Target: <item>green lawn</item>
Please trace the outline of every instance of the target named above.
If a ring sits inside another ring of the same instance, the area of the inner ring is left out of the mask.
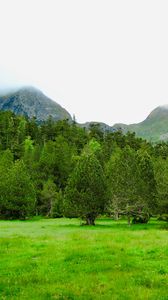
[[[0,299],[87,299],[111,299],[109,300],[121,299],[125,300],[130,299],[136,300],[141,299],[164,300],[168,299],[168,232],[166,228],[166,223],[153,221],[146,225],[133,225],[129,228],[124,220],[117,222],[110,220],[103,219],[98,221],[95,227],[80,226],[80,221],[76,219],[36,219],[29,221],[0,221],[0,259],[1,257],[0,270],[1,277],[0,284]]]

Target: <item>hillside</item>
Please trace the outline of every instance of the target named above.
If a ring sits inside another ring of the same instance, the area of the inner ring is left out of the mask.
[[[168,140],[168,106],[159,106],[151,112],[147,118],[142,122],[135,124],[128,125],[122,124],[116,124],[112,127],[115,129],[120,128],[125,132],[129,131],[134,132],[135,132],[137,136],[141,137],[150,141],[155,142],[161,140]]]
[[[71,117],[69,113],[57,103],[47,97],[39,90],[33,87],[26,87],[22,88],[17,91],[9,93],[8,94],[4,96],[0,96],[0,110],[7,111],[5,110],[10,110],[16,113],[14,114],[27,116],[29,118],[36,117],[36,118],[38,122],[45,121],[50,116],[52,116],[54,120],[68,119],[71,120]]]
[[[67,119],[72,120],[72,119],[69,113],[57,103],[46,96],[39,90],[33,87],[24,87],[14,92],[14,91],[0,97],[0,110],[4,111],[9,110],[13,111],[16,115],[23,115],[29,118],[36,117],[37,121],[40,122],[47,120],[49,116],[52,116],[54,120],[59,121],[57,120]],[[136,133],[136,136],[141,137],[149,141],[154,142],[165,140],[168,140],[168,105],[160,106],[154,109],[145,120],[139,123],[135,124],[125,125],[127,124],[117,124],[110,126],[104,123],[96,122],[87,122],[83,124],[77,124],[81,127],[85,127],[87,129],[93,125],[98,125],[101,130],[115,132],[113,131],[121,130],[125,133],[128,131]]]
[[[88,122],[81,124],[82,123],[78,124],[81,128],[86,128],[84,129],[89,130],[90,127],[94,126],[98,126],[100,129],[101,130],[104,132],[113,132],[119,129],[116,129],[104,123],[100,122],[96,122],[92,121],[93,122]]]
[[[126,124],[119,123],[112,126],[110,126],[104,123],[96,122],[89,122],[82,124],[78,124],[82,127],[84,127],[87,129],[94,124],[99,126],[100,129],[104,131],[109,131],[113,132],[119,130],[120,130],[125,133],[129,131],[131,132],[135,132],[137,136],[145,139],[152,142],[155,142],[168,140],[168,106],[159,106],[151,112],[147,118],[143,121],[139,123],[135,124],[126,125]]]

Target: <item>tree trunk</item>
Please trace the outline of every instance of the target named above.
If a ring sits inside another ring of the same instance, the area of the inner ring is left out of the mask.
[[[49,211],[47,216],[49,217],[50,216],[51,218],[52,206],[52,200],[51,203]]]
[[[131,223],[131,218],[129,214],[128,216],[128,224],[130,227]]]
[[[95,225],[95,218],[91,217],[86,217],[86,225]]]
[[[117,222],[119,219],[119,212],[117,211],[116,210],[114,214],[114,218]]]

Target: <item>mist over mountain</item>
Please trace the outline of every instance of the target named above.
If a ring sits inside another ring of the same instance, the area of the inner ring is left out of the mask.
[[[39,90],[35,88],[30,86],[31,87],[23,87],[17,90],[15,89],[10,91],[5,94],[4,95],[5,90],[1,92],[0,99],[0,110],[5,110],[3,111],[9,110],[13,111],[15,114],[19,115],[23,115],[29,118],[36,117],[37,121],[40,122],[47,120],[50,115],[54,120],[68,119],[71,120],[71,117],[69,113],[57,103],[46,96]]]
[[[62,107],[57,103],[46,96],[39,90],[33,87],[23,87],[21,88],[15,88],[8,90],[0,91],[0,110],[4,111],[9,110],[13,111],[16,115],[23,115],[29,118],[36,117],[37,121],[40,122],[47,120],[50,115],[55,121],[66,119],[72,121],[71,115]],[[145,120],[139,123],[135,124],[126,125],[121,123],[110,126],[104,123],[98,122],[87,122],[83,124],[78,124],[79,126],[87,129],[91,126],[98,125],[101,130],[113,132],[119,130],[125,133],[129,131],[131,132],[135,132],[137,136],[145,139],[149,141],[154,142],[165,140],[168,140],[168,105],[164,105],[156,108],[151,112]]]
[[[11,87],[5,86],[2,87],[1,85],[0,90],[0,97],[8,95],[16,92],[20,89],[22,88],[19,86],[12,86],[14,87],[9,86]]]

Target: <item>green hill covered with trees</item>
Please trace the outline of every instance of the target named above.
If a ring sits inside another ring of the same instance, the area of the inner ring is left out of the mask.
[[[24,219],[33,215],[42,215],[50,217],[80,217],[88,224],[94,224],[97,217],[103,214],[112,215],[115,219],[122,215],[126,216],[129,222],[147,222],[151,215],[162,215],[168,213],[168,146],[165,142],[155,145],[136,137],[134,133],[129,132],[125,135],[121,132],[103,132],[98,125],[92,124],[88,130],[81,128],[74,122],[70,123],[66,120],[55,121],[51,118],[41,124],[37,124],[34,118],[29,120],[22,116],[17,116],[8,110],[7,112],[0,112],[0,208],[1,218],[16,219]]]
[[[126,131],[135,132],[137,137],[141,137],[151,142],[156,142],[166,140],[168,140],[168,106],[159,106],[151,112],[147,118],[142,122],[135,124],[127,125],[121,124],[117,124],[112,127],[115,129],[119,128],[124,132],[128,132]]]

